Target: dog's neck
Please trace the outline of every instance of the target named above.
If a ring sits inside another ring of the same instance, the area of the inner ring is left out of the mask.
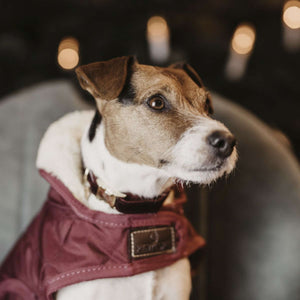
[[[148,166],[131,163],[127,163],[119,160],[110,154],[105,145],[104,125],[101,123],[96,132],[95,138],[91,141],[89,141],[87,129],[81,140],[81,145],[82,157],[84,165],[92,171],[109,189],[118,192],[135,194],[141,197],[151,198],[159,195],[173,184],[174,180],[169,177],[167,173],[161,170]],[[92,195],[89,200],[90,204],[95,210],[111,210]]]

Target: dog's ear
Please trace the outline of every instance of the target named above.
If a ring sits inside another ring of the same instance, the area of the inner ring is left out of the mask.
[[[177,69],[181,69],[185,71],[190,78],[200,87],[205,89],[205,87],[202,80],[196,71],[190,65],[185,62],[178,62],[168,66],[171,68]],[[206,108],[206,110],[211,114],[213,114],[214,111],[210,94],[211,93],[207,93],[206,104],[205,102]]]
[[[170,68],[181,69],[185,71],[198,86],[204,88],[204,85],[202,80],[196,71],[190,65],[185,62],[178,62],[169,66]]]
[[[94,98],[98,100],[112,100],[117,98],[122,92],[124,88],[128,83],[129,79],[127,78],[131,75],[134,65],[138,62],[134,56],[124,56],[101,62],[97,62],[85,65],[79,67],[75,69],[81,87],[91,93]]]

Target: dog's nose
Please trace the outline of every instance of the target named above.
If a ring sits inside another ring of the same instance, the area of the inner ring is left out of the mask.
[[[209,145],[213,147],[218,157],[223,158],[223,159],[231,155],[232,152],[236,144],[236,140],[234,136],[230,133],[225,131],[215,131],[207,137],[207,141]]]

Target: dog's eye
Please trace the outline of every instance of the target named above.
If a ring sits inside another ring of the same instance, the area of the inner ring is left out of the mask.
[[[165,102],[162,96],[158,95],[156,95],[152,97],[147,101],[148,106],[153,109],[156,110],[161,110],[165,108]]]

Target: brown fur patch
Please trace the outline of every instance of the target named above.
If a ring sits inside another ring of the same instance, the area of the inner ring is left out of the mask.
[[[76,69],[76,73],[80,84],[82,88],[88,91],[96,98],[100,99],[111,100],[117,98],[121,93],[126,82],[128,71],[128,64],[132,64],[134,59],[132,56],[123,56],[106,61],[102,62],[97,62],[86,65],[81,66]]]
[[[136,65],[131,81],[132,86],[135,92],[135,98],[132,105],[124,105],[115,100],[105,102],[105,105],[99,105],[104,122],[105,128],[105,140],[106,146],[110,153],[117,158],[126,162],[142,164],[158,167],[161,160],[168,160],[172,148],[178,141],[184,132],[193,125],[198,116],[207,115],[205,103],[206,99],[206,91],[198,86],[186,73],[184,70],[172,68],[164,68],[142,65]],[[146,103],[147,99],[156,94],[162,94],[169,104],[169,109],[165,111],[159,112],[153,111]]]

